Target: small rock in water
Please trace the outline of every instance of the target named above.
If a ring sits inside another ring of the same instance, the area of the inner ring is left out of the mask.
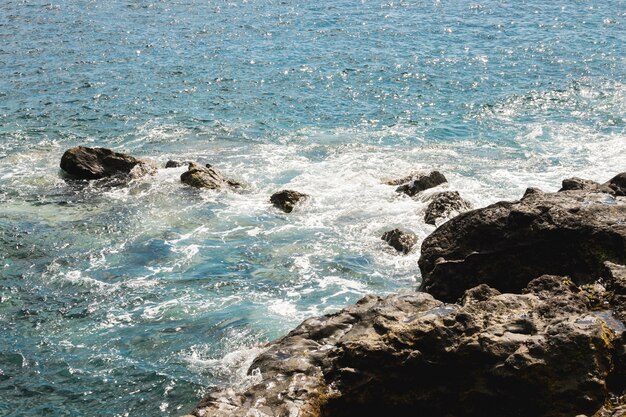
[[[471,209],[470,203],[463,199],[457,191],[447,191],[436,194],[432,199],[426,209],[425,218],[425,222],[428,224],[435,225],[437,220],[451,217]]]
[[[417,241],[417,236],[411,232],[405,232],[399,229],[395,229],[385,232],[382,236],[382,240],[386,241],[387,243],[398,251],[404,254],[408,254]]]
[[[180,167],[184,165],[184,163],[179,161],[173,160],[168,160],[165,166],[165,168],[176,168]]]
[[[282,190],[273,194],[270,198],[270,202],[276,207],[287,213],[292,212],[294,208],[297,203],[310,197],[306,194],[291,190]]]
[[[181,175],[181,181],[186,184],[198,188],[219,189],[227,187],[236,188],[240,188],[241,184],[233,180],[228,179],[216,169],[210,166],[204,166],[191,162],[187,171]]]
[[[410,196],[413,196],[424,190],[432,188],[447,182],[445,176],[438,171],[432,171],[428,173],[418,172],[414,173],[407,177],[386,182],[389,185],[400,185],[395,191],[404,193]]]
[[[155,172],[154,168],[145,161],[138,159],[134,157],[105,148],[92,148],[79,146],[67,150],[63,155],[61,159],[60,167],[69,174],[78,179],[98,179],[122,175],[130,175],[139,176]]]

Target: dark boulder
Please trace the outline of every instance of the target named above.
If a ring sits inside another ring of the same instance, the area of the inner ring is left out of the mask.
[[[66,150],[61,159],[60,167],[74,178],[91,180],[117,176],[125,176],[129,175],[138,176],[154,172],[154,168],[147,162],[128,155],[105,148],[92,148],[80,146]]]
[[[387,243],[398,251],[404,254],[408,254],[417,241],[417,237],[414,233],[410,232],[405,232],[399,229],[394,229],[384,233],[382,236],[382,240],[386,241]]]
[[[595,192],[600,192],[610,194],[614,196],[626,196],[626,173],[620,173],[605,183],[601,184],[591,180],[583,179],[576,177],[565,179],[562,183],[562,187],[559,191],[583,190]]]
[[[457,191],[447,191],[438,193],[432,198],[426,209],[424,219],[427,224],[436,225],[437,220],[449,218],[471,209],[471,206],[469,202],[463,199]]]
[[[389,415],[399,417],[427,416],[432,417],[500,417],[504,416],[569,417],[581,414],[591,415],[603,406],[611,395],[609,379],[623,375],[624,370],[614,357],[621,344],[620,331],[590,311],[585,294],[564,277],[544,276],[533,281],[524,294],[503,294],[483,284],[467,291],[461,304],[445,304],[424,293],[394,295],[383,298],[367,296],[356,304],[334,314],[308,319],[285,337],[270,344],[265,352],[256,358],[249,369],[259,377],[254,383],[240,391],[229,389],[210,393],[192,414],[204,417],[261,415],[266,416],[341,417]]]
[[[622,264],[626,263],[626,200],[612,195],[583,189],[554,193],[528,192],[521,200],[514,202],[500,202],[487,207],[462,214],[443,224],[424,240],[419,264],[423,279],[421,289],[444,301],[453,301],[459,298],[466,289],[485,283],[501,291],[518,292],[532,279],[543,274],[568,275],[577,283],[586,283],[602,275],[605,260]]]
[[[181,175],[181,181],[190,186],[198,188],[218,189],[227,188],[240,188],[241,184],[233,180],[227,178],[219,171],[210,165],[204,166],[191,162],[189,165],[188,170]]]
[[[291,213],[296,205],[301,201],[306,200],[309,196],[306,194],[291,190],[282,190],[275,193],[270,197],[270,201],[274,206],[287,213]]]
[[[414,173],[407,177],[385,182],[389,185],[400,185],[396,190],[398,192],[404,193],[410,196],[413,196],[424,190],[432,188],[447,182],[445,176],[438,171],[432,171],[427,173],[419,172]]]
[[[583,190],[594,191],[598,190],[602,185],[594,181],[580,178],[576,177],[572,177],[562,181],[562,187],[559,192],[565,191],[578,190]]]
[[[604,184],[609,187],[612,191],[615,196],[626,196],[626,172],[617,175]]]
[[[180,167],[189,163],[188,161],[187,163],[174,160],[168,160],[165,165],[165,168],[176,168]]]

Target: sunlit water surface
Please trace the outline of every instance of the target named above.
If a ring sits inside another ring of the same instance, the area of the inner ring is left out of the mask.
[[[307,317],[338,310],[365,295],[415,289],[420,284],[419,249],[400,257],[380,240],[381,233],[396,226],[414,231],[421,240],[435,228],[422,222],[427,196],[443,189],[457,190],[477,208],[502,199],[518,199],[528,185],[556,191],[562,178],[574,175],[603,181],[626,168],[626,9],[623,1],[388,1],[85,1],[3,1],[0,5],[0,416],[176,416],[190,411],[206,390],[215,385],[248,383],[245,370],[264,342],[279,337]],[[109,147],[164,164],[170,158],[211,163],[246,186],[243,192],[196,191],[178,181],[185,168],[160,170],[157,175],[116,187],[66,182],[58,166],[63,150],[78,144]],[[450,183],[412,200],[382,182],[419,169],[440,169]],[[283,187],[306,192],[313,197],[289,216],[271,207],[267,197]]]

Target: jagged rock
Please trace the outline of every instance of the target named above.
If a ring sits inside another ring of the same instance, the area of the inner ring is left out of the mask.
[[[92,148],[79,146],[66,150],[61,159],[60,167],[74,178],[81,179],[98,179],[116,176],[125,175],[139,176],[154,172],[154,168],[147,162],[128,155],[105,148]]]
[[[387,243],[401,253],[408,254],[417,241],[417,237],[414,233],[410,232],[405,232],[399,229],[394,229],[384,233],[382,236],[382,240],[386,241]]]
[[[389,185],[400,185],[395,191],[404,193],[410,196],[414,196],[418,193],[427,189],[435,187],[448,181],[445,176],[438,171],[432,171],[428,173],[420,172],[416,172],[404,178],[388,181],[385,183]]]
[[[484,284],[466,291],[461,304],[446,304],[425,293],[394,295],[383,298],[369,296],[338,313],[307,320],[283,338],[271,344],[252,364],[249,372],[256,372],[260,379],[242,391],[228,389],[209,394],[192,414],[205,417],[283,416],[318,417],[378,416],[411,417],[418,415],[433,417],[499,417],[504,416],[569,417],[581,414],[591,415],[603,406],[611,393],[607,381],[623,377],[624,368],[612,358],[622,341],[620,337],[623,330],[612,326],[590,310],[584,293],[564,277],[544,276],[531,282],[524,294],[502,294]]]
[[[572,190],[558,193],[529,193],[517,202],[500,202],[487,207],[462,214],[443,224],[424,240],[419,263],[423,279],[421,289],[444,301],[453,301],[460,297],[465,290],[481,283],[485,283],[501,291],[518,292],[532,279],[543,274],[569,275],[577,283],[586,283],[602,275],[605,260],[621,264],[626,264],[626,199],[595,191],[581,190]]]
[[[233,188],[240,188],[241,184],[233,180],[228,179],[215,168],[208,164],[204,166],[191,162],[189,164],[188,170],[181,175],[181,181],[184,183],[193,187],[200,188],[219,189],[228,187]]]
[[[444,191],[436,194],[432,199],[428,206],[427,206],[424,219],[427,224],[435,225],[437,220],[452,217],[468,210],[472,208],[469,202],[463,199],[457,191]]]
[[[576,190],[589,190],[587,191],[597,190],[602,185],[594,181],[580,178],[576,177],[572,177],[562,181],[562,187],[559,192],[565,191]]]
[[[562,187],[559,191],[583,190],[597,192],[607,193],[616,196],[626,196],[626,173],[620,173],[605,183],[601,184],[594,181],[575,177],[563,180]]]
[[[614,196],[626,196],[626,172],[617,175],[607,182],[605,185],[612,189]]]
[[[291,213],[296,205],[301,201],[306,200],[309,196],[306,194],[291,190],[282,190],[273,194],[270,198],[270,202],[276,207],[287,213]]]

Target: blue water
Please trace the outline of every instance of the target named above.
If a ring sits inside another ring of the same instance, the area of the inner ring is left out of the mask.
[[[562,178],[575,175],[603,181],[626,168],[626,2],[622,1],[389,1],[119,1],[0,1],[0,416],[176,416],[190,411],[206,390],[217,385],[250,383],[245,369],[266,341],[279,337],[308,316],[332,312],[367,295],[414,289],[419,285],[418,250],[400,257],[380,241],[381,232],[398,225],[415,232],[421,240],[434,229],[422,222],[426,196],[414,199],[399,195],[381,182],[420,169],[440,168],[450,180],[442,189],[457,190],[477,207],[502,199],[517,199],[528,185],[557,190]],[[182,167],[118,187],[83,186],[66,182],[57,166],[64,149],[77,145],[110,147],[164,164],[170,158],[211,163],[246,186],[244,192],[197,191],[180,185]],[[309,193],[313,198],[289,216],[272,209],[267,196],[284,186]]]

